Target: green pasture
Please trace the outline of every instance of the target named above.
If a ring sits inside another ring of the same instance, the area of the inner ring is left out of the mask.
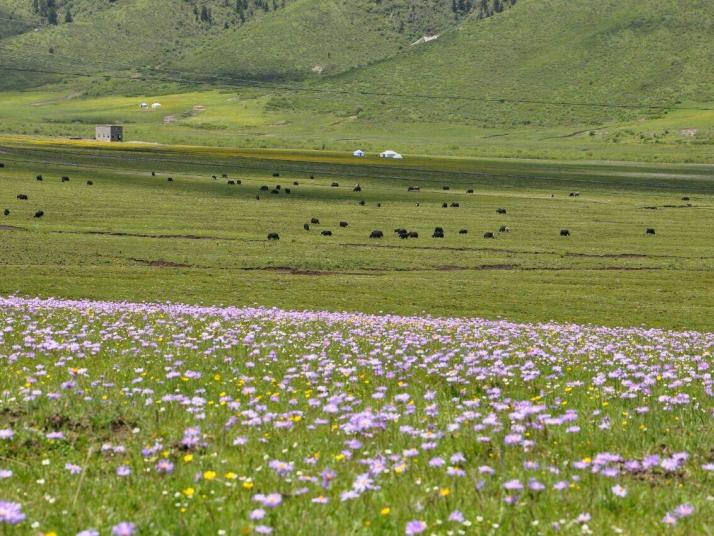
[[[11,212],[0,220],[0,293],[6,294],[266,305],[299,308],[496,317],[530,321],[559,320],[615,325],[647,325],[677,328],[711,329],[714,308],[713,171],[707,166],[570,163],[540,161],[408,158],[398,163],[371,158],[362,161],[338,152],[239,151],[193,147],[164,147],[130,144],[103,148],[93,143],[57,143],[4,138],[0,146],[0,208]],[[419,239],[401,240],[392,232],[397,227],[419,232]],[[437,226],[445,228],[444,240],[430,237]],[[282,186],[279,194],[261,191],[260,186]],[[375,228],[385,232],[381,241],[368,238]],[[314,217],[321,221],[306,232],[302,225]],[[267,242],[268,232],[279,232],[279,242]],[[573,236],[562,238],[559,230],[568,228]],[[489,230],[497,235],[493,241],[482,237]],[[459,208],[442,208],[442,203],[459,203]],[[510,233],[498,233],[500,225],[508,225]],[[655,228],[656,236],[645,236],[646,228]],[[332,230],[333,237],[320,236],[321,230]],[[421,187],[419,192],[407,192],[408,185]],[[358,182],[363,192],[352,191]]]
[[[451,121],[396,120],[360,114],[347,98],[341,110],[314,112],[305,103],[309,100],[315,106],[333,97],[319,92],[303,94],[303,107],[292,107],[283,92],[266,93],[263,89],[165,86],[138,81],[118,86],[110,81],[86,80],[81,83],[59,84],[32,91],[5,92],[0,95],[0,130],[4,135],[63,138],[93,138],[96,124],[117,123],[125,125],[125,139],[139,142],[238,148],[351,151],[361,148],[374,154],[390,148],[404,153],[472,157],[519,158],[569,160],[615,160],[641,162],[711,163],[714,110],[682,110],[654,119],[575,126],[491,128]],[[141,110],[141,102],[162,104],[159,110]]]

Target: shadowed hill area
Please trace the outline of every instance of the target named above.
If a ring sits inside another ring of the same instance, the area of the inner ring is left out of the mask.
[[[306,78],[343,72],[395,55],[423,36],[437,34],[454,27],[466,17],[485,18],[505,10],[513,0],[487,0],[483,2],[442,0],[246,0],[231,2],[221,0],[99,0],[0,0],[0,10],[21,13],[38,21],[38,31],[29,31],[0,41],[0,49],[4,60],[28,69],[108,73],[127,70],[145,74],[153,68],[165,68],[205,80],[216,74],[246,76],[265,80]],[[13,85],[16,76],[10,75],[0,82],[6,88],[28,85],[23,81]]]
[[[235,4],[219,0],[98,0],[0,0],[0,13],[21,13],[25,19],[32,18],[37,23],[23,32],[5,32],[6,38],[0,40],[0,56],[2,65],[32,71],[56,71],[63,74],[52,77],[36,72],[33,85],[32,72],[8,72],[0,81],[0,88],[22,88],[39,84],[51,78],[55,80],[69,77],[74,72],[91,74],[140,73],[150,71],[180,57],[204,36],[215,36],[234,25],[240,25],[285,7],[286,1],[268,3],[264,0],[239,0]]]

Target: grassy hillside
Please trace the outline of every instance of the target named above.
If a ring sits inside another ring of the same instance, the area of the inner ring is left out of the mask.
[[[78,0],[58,4],[59,23],[51,26],[29,0],[0,0],[0,10],[10,14],[5,38],[0,39],[0,88],[25,90],[4,93],[0,105],[3,133],[90,137],[95,121],[126,122],[129,140],[233,146],[347,149],[359,146],[376,151],[392,145],[406,153],[594,159],[622,159],[709,162],[714,141],[712,88],[714,4],[704,1],[650,0],[634,3],[600,0],[584,3],[561,0],[528,0],[482,3],[417,0],[298,0],[264,3],[248,0],[248,9],[238,12],[234,3],[221,0],[125,0],[121,2]],[[162,100],[162,113],[139,115],[138,101]],[[438,40],[411,46],[420,36],[440,33]],[[65,9],[72,9],[73,23],[64,22]],[[26,89],[52,81],[37,92]],[[18,30],[17,18],[28,23]]]
[[[479,19],[494,14],[493,5],[501,6],[500,0],[488,0],[484,5],[467,2],[460,8],[449,0],[357,0],[240,0],[236,2],[221,0],[126,0],[122,2],[79,0],[59,0],[55,7],[47,8],[47,0],[0,0],[0,10],[13,10],[35,18],[39,23],[38,31],[7,31],[0,44],[3,60],[16,66],[33,69],[105,74],[130,69],[134,72],[157,75],[153,68],[171,69],[173,76],[187,76],[210,81],[215,74],[241,75],[264,79],[300,79],[310,76],[340,73],[394,55],[419,38],[452,28],[470,14]],[[4,79],[4,87],[12,87],[15,76]]]
[[[270,3],[270,9],[263,9],[264,0],[241,0],[240,5],[219,0],[128,0],[120,2],[85,0],[67,0],[56,5],[53,25],[46,8],[34,10],[32,0],[0,0],[0,11],[21,12],[37,21],[37,28],[0,40],[0,55],[2,66],[7,67],[64,73],[51,79],[71,78],[71,73],[105,74],[149,72],[182,55],[186,49],[194,47],[197,40],[203,36],[216,35],[232,25],[239,25],[284,7],[287,2]],[[47,77],[40,73],[20,73],[9,71],[0,81],[0,88],[26,87],[46,81]],[[36,83],[26,82],[31,74],[37,75]],[[67,22],[67,12],[71,13],[71,22]]]
[[[198,71],[258,77],[262,79],[281,78],[298,78],[334,75],[396,55],[425,35],[436,35],[453,28],[468,15],[477,18],[485,16],[478,7],[469,2],[467,8],[455,10],[452,0],[297,0],[285,9],[222,33],[215,38],[205,39],[203,44],[175,62],[176,66]],[[487,0],[487,15],[493,15],[493,0]]]
[[[598,124],[612,119],[623,120],[663,114],[661,109],[584,106],[559,106],[550,103],[593,103],[622,106],[630,103],[673,106],[682,101],[711,102],[714,98],[714,81],[711,76],[714,65],[714,3],[704,0],[683,3],[679,0],[645,0],[634,2],[603,0],[576,2],[569,0],[521,0],[512,9],[484,21],[471,17],[459,29],[428,45],[413,48],[393,60],[346,75],[333,82],[333,89],[350,93],[361,92],[391,94],[449,95],[452,99],[408,99],[366,95],[348,98],[343,94],[329,102],[334,108],[361,106],[367,114],[398,116],[427,121],[442,119],[479,124],[484,126],[507,125]],[[328,106],[327,99],[320,99],[320,105]]]

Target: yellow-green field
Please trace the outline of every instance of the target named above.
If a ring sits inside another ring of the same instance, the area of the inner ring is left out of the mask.
[[[55,85],[39,90],[1,93],[0,103],[1,131],[6,135],[42,136],[68,139],[72,137],[93,138],[95,124],[124,123],[126,139],[137,142],[225,147],[350,151],[360,148],[376,153],[389,148],[406,153],[474,157],[494,157],[579,160],[622,160],[643,162],[712,163],[714,110],[701,105],[685,110],[674,110],[661,118],[602,124],[548,127],[486,128],[443,120],[426,122],[363,117],[350,111],[317,113],[305,107],[280,106],[281,92],[271,94],[255,89],[219,90],[207,88],[185,92],[137,94],[130,96],[106,96],[109,89],[98,83]],[[330,95],[308,94],[302,96],[316,106]],[[141,110],[141,102],[162,104],[158,110]]]

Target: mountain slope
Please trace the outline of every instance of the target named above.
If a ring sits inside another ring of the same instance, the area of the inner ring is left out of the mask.
[[[351,70],[395,55],[423,36],[437,34],[454,27],[469,14],[480,16],[492,14],[494,1],[500,5],[500,0],[488,0],[484,2],[465,2],[461,9],[451,0],[297,0],[285,9],[251,22],[243,27],[232,28],[216,37],[205,40],[200,47],[189,51],[173,65],[200,71],[211,70],[218,73],[257,77],[262,79],[287,78],[298,79],[318,75],[327,76]]]
[[[50,8],[47,0],[0,0],[0,10],[19,11],[41,23],[37,31],[26,31],[22,35],[0,39],[0,58],[21,68],[104,74],[129,69],[136,72],[144,72],[157,67],[203,78],[217,74],[266,79],[301,79],[340,73],[393,56],[424,35],[437,34],[454,27],[467,16],[487,17],[511,5],[514,0],[457,0],[281,0],[82,0],[53,0]]]
[[[709,0],[593,0],[586,2],[563,0],[236,0],[55,0],[55,16],[49,13],[46,0],[0,0],[0,13],[9,14],[0,30],[0,88],[27,88],[63,77],[35,71],[59,71],[83,94],[132,93],[161,93],[166,78],[182,82],[167,89],[178,91],[230,86],[251,87],[251,95],[270,93],[269,111],[327,112],[367,124],[382,121],[466,124],[485,127],[568,126],[590,128],[610,122],[660,117],[676,106],[714,102],[714,3]],[[300,91],[293,91],[259,83],[287,79]],[[420,36],[440,34],[437,40],[411,46]],[[73,74],[79,72],[95,76],[87,82]],[[116,79],[105,84],[96,74]]]
[[[33,10],[33,0],[0,0],[0,12],[23,11],[26,17],[34,17],[39,24],[18,35],[8,36],[0,40],[0,64],[17,68],[98,74],[128,70],[141,71],[164,64],[195,46],[195,42],[203,36],[215,35],[234,25],[240,25],[278,9],[282,9],[287,2],[283,0],[268,9],[266,0],[239,0],[237,4],[230,4],[223,0],[125,0],[120,2],[108,0],[58,0],[50,12],[46,7],[47,0],[39,0],[41,9]],[[0,84],[12,88],[13,76],[7,76]],[[44,76],[38,81],[43,81],[48,77]],[[71,22],[67,22],[69,11]]]
[[[360,96],[347,98],[341,94],[338,102],[320,99],[320,106],[333,104],[333,108],[361,106],[369,113],[422,120],[450,120],[467,121],[485,125],[564,124],[608,121],[663,113],[659,109],[595,106],[561,106],[556,103],[627,105],[632,103],[669,106],[681,100],[714,101],[714,40],[714,1],[694,0],[685,4],[679,0],[639,0],[635,2],[600,0],[577,2],[570,0],[521,0],[511,9],[483,22],[472,17],[458,29],[433,43],[412,49],[392,60],[345,75],[331,82],[331,89],[347,93],[421,94],[449,96],[453,99],[413,99]]]

